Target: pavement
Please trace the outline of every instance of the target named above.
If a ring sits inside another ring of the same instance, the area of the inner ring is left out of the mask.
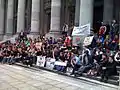
[[[118,88],[117,86],[109,85],[105,85],[89,82],[82,80],[80,80],[66,76],[61,75],[56,73],[51,72],[39,69],[40,70],[33,70],[31,69],[18,66],[6,65],[4,65],[0,64],[0,90],[118,90]]]

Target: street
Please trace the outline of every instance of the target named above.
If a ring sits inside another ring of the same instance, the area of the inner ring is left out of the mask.
[[[111,85],[111,87],[105,86],[98,84],[88,82],[72,78],[65,76],[59,75],[55,73],[50,72],[42,70],[37,71],[25,68],[19,66],[15,66],[5,65],[0,64],[0,90],[118,90],[117,88]]]

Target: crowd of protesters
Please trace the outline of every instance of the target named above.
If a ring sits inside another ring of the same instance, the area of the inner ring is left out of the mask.
[[[107,81],[109,77],[109,76],[117,74],[116,65],[120,65],[120,51],[119,47],[120,43],[119,38],[119,31],[117,27],[117,25],[114,20],[112,24],[110,27],[109,27],[103,24],[101,26],[97,34],[94,35],[94,38],[92,43],[88,46],[83,46],[83,47],[82,51],[81,48],[78,46],[72,46],[72,40],[71,36],[67,35],[63,35],[63,37],[57,39],[51,38],[53,37],[47,38],[46,38],[43,36],[33,39],[27,37],[27,35],[22,31],[19,35],[17,39],[16,37],[15,43],[12,43],[8,41],[4,43],[0,44],[0,62],[3,64],[7,63],[9,64],[13,64],[16,62],[20,62],[24,64],[32,66],[36,64],[37,58],[37,56],[45,56],[47,57],[54,58],[56,61],[67,62],[67,65],[65,66],[55,66],[54,69],[56,69],[60,71],[65,73],[67,72],[67,68],[69,67],[73,68],[73,69],[70,75],[81,76],[84,74],[90,76],[101,76],[101,80],[103,81]]]

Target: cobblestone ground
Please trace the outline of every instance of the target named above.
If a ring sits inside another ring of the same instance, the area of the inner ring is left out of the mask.
[[[21,67],[17,66],[3,65],[0,64],[0,90],[118,90],[118,89],[111,87],[104,86],[86,82],[81,80],[75,79],[68,77],[60,75],[50,72],[42,70],[37,71],[28,69]]]

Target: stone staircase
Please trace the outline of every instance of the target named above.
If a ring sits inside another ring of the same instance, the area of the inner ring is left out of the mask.
[[[31,68],[35,70],[38,68],[39,69],[47,70],[48,71],[56,73],[67,76],[75,78],[79,78],[78,79],[80,78],[81,80],[81,77],[75,77],[70,75],[70,72],[69,74],[60,72],[53,70],[48,69],[44,67],[32,66],[34,67],[29,67],[20,63],[16,63],[16,65],[28,68]],[[110,84],[114,85],[119,86],[119,74],[115,76],[111,76],[108,81],[107,83]],[[87,76],[85,75],[87,74],[83,74],[82,78],[83,77],[85,77],[85,78],[90,80],[91,82],[91,80],[100,81],[100,76],[95,77]],[[120,66],[117,66],[117,71],[120,72]],[[84,80],[83,78],[82,80]]]
[[[6,37],[1,41],[0,42],[1,43],[3,43],[7,41],[11,41],[13,44],[15,42],[15,38],[19,37],[17,36],[19,35],[14,35],[10,37]]]
[[[119,83],[119,76],[117,75],[115,76],[111,76],[108,81],[107,83],[115,85],[117,85],[118,87]],[[84,77],[95,80],[100,81],[100,76],[95,77],[91,77],[84,75],[83,74]]]
[[[115,85],[117,85],[118,87],[119,83],[119,76],[120,70],[120,66],[117,66],[117,70],[118,74],[114,76],[111,76],[108,81],[107,83]],[[100,76],[94,77],[83,75],[84,77],[95,80],[100,81]]]

